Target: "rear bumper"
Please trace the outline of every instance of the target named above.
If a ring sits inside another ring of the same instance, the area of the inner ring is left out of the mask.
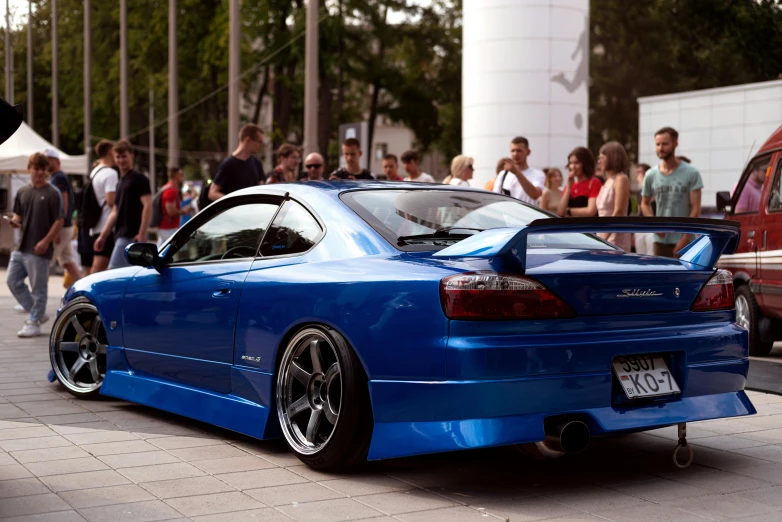
[[[471,419],[450,421],[376,422],[368,458],[375,460],[422,454],[542,441],[545,437],[543,425],[545,417],[569,413],[588,423],[593,436],[630,431],[650,429],[679,423],[755,414],[755,410],[745,393],[741,391],[687,398],[659,405],[620,410],[610,407],[576,409],[569,412],[549,412],[493,418]]]
[[[374,460],[419,454],[531,442],[544,440],[544,418],[565,415],[581,418],[589,424],[592,434],[597,436],[617,432],[648,429],[679,423],[755,414],[755,410],[744,391],[749,361],[745,358],[713,363],[688,364],[680,383],[682,394],[665,402],[653,403],[615,403],[612,394],[615,390],[610,371],[489,381],[407,382],[393,381],[369,381],[375,424],[369,458]]]

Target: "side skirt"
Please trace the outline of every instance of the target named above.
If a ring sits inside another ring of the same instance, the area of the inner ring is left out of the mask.
[[[254,400],[233,394],[222,394],[182,385],[145,376],[139,376],[128,371],[111,370],[106,373],[101,389],[101,394],[129,401],[187,417],[259,439],[274,438],[278,429],[275,417],[267,430],[270,408],[263,404],[265,397],[264,388],[268,388],[265,381],[270,381],[272,376],[267,374],[234,368],[234,393],[255,395]]]

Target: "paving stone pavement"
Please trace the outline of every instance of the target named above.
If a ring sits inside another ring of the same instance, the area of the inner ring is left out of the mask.
[[[508,447],[374,463],[358,473],[336,475],[317,472],[302,466],[280,441],[262,442],[170,414],[116,400],[79,401],[45,378],[49,367],[46,337],[23,341],[15,336],[24,318],[11,310],[14,303],[4,284],[0,288],[0,520],[103,521],[195,520],[199,521],[284,520],[313,521],[365,520],[414,522],[508,520],[515,522],[539,520],[579,521],[600,520],[627,521],[782,520],[782,396],[749,393],[759,412],[758,416],[689,424],[689,438],[695,449],[695,464],[686,471],[673,470],[670,456],[676,441],[675,428],[594,441],[584,454],[557,460],[535,461]],[[53,316],[62,293],[61,278],[52,278],[48,313]]]

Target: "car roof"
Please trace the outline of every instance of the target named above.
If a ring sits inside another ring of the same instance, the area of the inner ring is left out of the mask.
[[[329,195],[338,198],[343,192],[385,189],[404,189],[453,190],[486,192],[482,189],[436,183],[385,181],[342,180],[324,181],[310,181],[290,183],[283,183],[251,187],[235,192],[230,195],[275,194],[282,195],[289,193],[293,196],[304,196],[308,194],[316,194]]]
[[[768,153],[778,149],[782,149],[782,126],[778,127],[766,141],[759,150],[758,154]]]

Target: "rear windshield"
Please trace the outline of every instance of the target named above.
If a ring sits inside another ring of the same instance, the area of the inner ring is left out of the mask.
[[[401,250],[414,251],[439,250],[452,244],[460,238],[493,228],[525,226],[534,220],[552,217],[548,213],[503,195],[486,192],[459,190],[389,189],[385,190],[367,190],[342,193],[341,198],[345,203],[393,245]],[[591,249],[610,250],[615,248],[590,234],[539,234],[529,236],[527,250],[555,248]],[[452,238],[446,235],[433,239],[420,238],[401,242],[399,237],[422,236],[434,233],[448,227]]]

